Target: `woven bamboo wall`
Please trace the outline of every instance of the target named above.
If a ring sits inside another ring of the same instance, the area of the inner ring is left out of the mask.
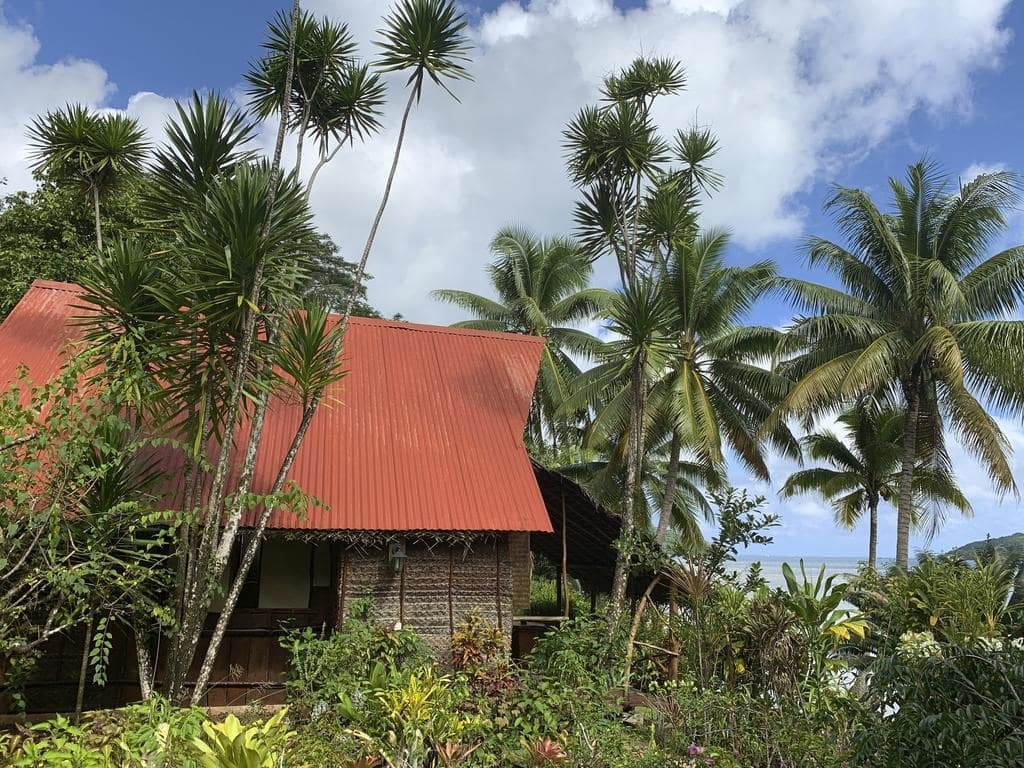
[[[367,598],[371,599],[373,620],[385,625],[401,625],[417,632],[435,651],[442,652],[448,648],[452,630],[468,612],[476,610],[488,621],[502,629],[510,643],[512,608],[512,574],[507,540],[503,538],[483,540],[464,545],[409,543],[403,568],[397,572],[383,549],[364,551],[350,550],[340,553],[338,585],[339,613],[342,621],[353,600]]]

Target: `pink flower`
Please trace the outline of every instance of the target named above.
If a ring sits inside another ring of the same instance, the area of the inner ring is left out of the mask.
[[[705,750],[705,748],[696,744],[697,743],[691,743],[688,749],[688,752],[691,757],[702,754]]]

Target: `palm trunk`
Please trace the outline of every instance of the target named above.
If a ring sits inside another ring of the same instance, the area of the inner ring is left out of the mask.
[[[677,431],[673,429],[672,439],[670,449],[670,456],[665,479],[665,492],[662,500],[657,531],[657,540],[659,544],[664,544],[669,530],[671,514],[675,498],[675,490],[678,479],[680,464],[681,442]]]
[[[632,540],[635,532],[636,498],[641,478],[643,415],[644,404],[643,399],[643,361],[636,361],[631,379],[630,430],[627,458],[626,498],[618,545],[618,550],[609,605],[609,617],[613,623],[617,622],[624,608],[632,553]]]
[[[388,201],[398,165],[408,121],[419,85],[412,87],[403,115],[392,163],[381,202],[376,213],[368,238],[365,244],[345,311],[344,320],[346,326],[357,296],[359,288],[363,278],[367,261],[385,209]]]
[[[100,197],[98,187],[93,187],[92,192],[95,231],[97,251],[102,252],[103,248],[100,207]]]
[[[905,570],[909,564],[909,543],[913,506],[913,478],[916,456],[916,445],[920,400],[920,394],[914,383],[910,382],[904,386],[907,409],[903,437],[903,454],[899,485],[896,552],[896,566]]]
[[[872,496],[869,502],[869,542],[868,565],[869,569],[873,571],[876,569],[877,557],[878,521],[878,497]]]
[[[209,643],[191,698],[192,706],[198,705],[208,683],[219,648],[222,642],[231,616],[236,605],[249,570],[253,563],[267,525],[275,507],[271,503],[264,507],[257,526],[241,560],[238,571],[234,578]],[[303,414],[302,419],[278,472],[271,494],[277,494],[283,486],[319,404],[319,397],[315,397]]]
[[[632,663],[635,651],[635,644],[646,606],[650,599],[651,595],[661,579],[661,575],[657,575],[651,581],[639,601],[634,614],[627,641],[623,675],[623,685],[625,696],[628,697],[631,679]]]
[[[244,315],[242,331],[237,348],[237,357],[232,375],[220,454],[217,461],[193,566],[186,578],[188,582],[184,594],[185,605],[183,617],[173,652],[174,657],[172,667],[176,673],[169,681],[168,692],[171,699],[177,699],[183,692],[183,678],[190,664],[213,593],[214,580],[219,578],[219,574],[212,574],[211,564],[217,545],[222,511],[227,492],[227,482],[230,466],[232,438],[242,413],[242,397],[256,335],[257,310],[249,308]],[[300,13],[300,0],[293,0],[288,60],[282,109],[282,118],[278,130],[267,192],[266,211],[260,234],[262,240],[269,235],[280,175],[280,168],[287,122],[284,118],[291,93],[295,66],[296,29]],[[251,307],[260,306],[264,263],[262,259],[254,267],[249,299]]]
[[[317,177],[323,167],[333,159],[344,143],[344,139],[342,139],[329,154],[322,155],[315,166],[307,182],[305,195],[308,202],[311,192]]]

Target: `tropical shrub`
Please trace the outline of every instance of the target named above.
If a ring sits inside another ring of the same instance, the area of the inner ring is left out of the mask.
[[[350,607],[350,615],[341,631],[322,635],[309,628],[288,633],[282,640],[282,645],[289,654],[289,673],[286,683],[286,697],[297,719],[314,719],[334,709],[344,696],[350,696],[376,674],[394,678],[405,670],[419,669],[431,662],[428,650],[418,635],[408,629],[392,630],[373,622],[368,601],[358,601]]]
[[[930,633],[905,634],[897,652],[875,661],[869,694],[877,715],[860,737],[857,749],[859,759],[872,768],[922,768],[934,766],[985,766],[989,768],[1007,768],[1024,764],[1024,650],[1019,642],[979,641],[966,645],[939,644]]]

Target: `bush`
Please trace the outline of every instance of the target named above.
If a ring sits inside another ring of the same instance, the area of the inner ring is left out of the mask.
[[[367,604],[360,602],[352,608],[352,617],[345,622],[342,631],[322,636],[309,628],[288,633],[282,640],[282,646],[289,652],[289,669],[286,685],[286,697],[295,716],[299,721],[316,719],[334,709],[344,696],[351,696],[369,680],[379,665],[388,676],[396,676],[407,670],[419,669],[431,663],[429,651],[418,635],[410,630],[391,630],[371,622]]]
[[[858,754],[864,765],[880,768],[912,768],[938,766],[980,766],[1002,768],[1024,765],[1024,651],[1017,642],[977,641],[969,645],[941,645],[928,632],[905,635],[897,653],[876,660],[870,690],[877,715],[858,742]]]

